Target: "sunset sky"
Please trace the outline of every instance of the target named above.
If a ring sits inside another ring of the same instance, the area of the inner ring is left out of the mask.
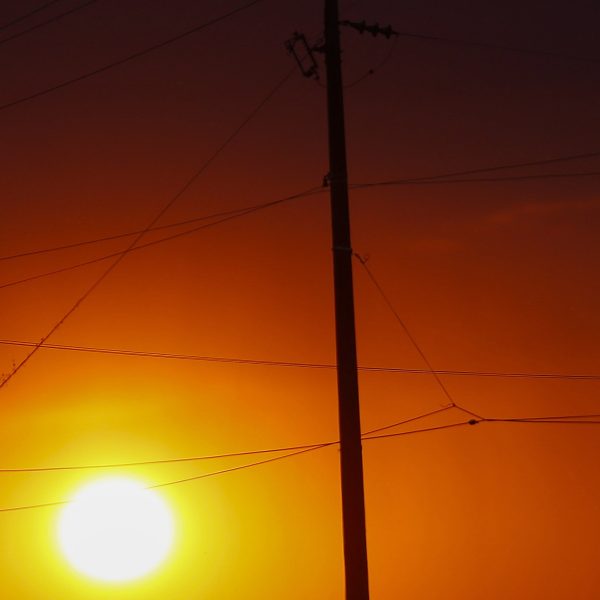
[[[303,78],[283,44],[297,30],[315,44],[322,33],[322,0],[265,0],[211,26],[110,69],[23,102],[14,102],[109,65],[247,4],[242,0],[59,1],[11,26],[11,22],[44,4],[38,0],[0,2],[1,65],[0,372],[7,376],[32,350],[11,342],[40,342],[104,272],[114,258],[23,283],[5,285],[126,249],[132,237],[18,258],[5,257],[144,229],[283,80],[290,75],[158,221],[159,226],[272,201],[320,187],[328,168],[324,66],[319,55],[321,81]],[[587,379],[440,375],[454,402],[489,419],[600,414],[600,245],[600,175],[364,187],[351,190],[352,242],[435,370],[597,375]],[[439,42],[407,36],[391,39],[342,30],[349,178],[353,184],[416,178],[587,154],[599,156],[464,176],[486,178],[600,172],[600,5],[592,2],[435,2],[431,0],[340,0],[341,18],[393,26],[397,31],[546,52],[539,54]],[[598,424],[484,423],[363,442],[371,598],[375,599],[456,600],[590,600],[597,597],[600,489]],[[338,439],[336,377],[333,369],[144,357],[41,348],[0,390],[0,469],[135,462],[304,445]],[[330,225],[328,188],[315,194],[278,204],[127,255],[48,340],[48,344],[169,354],[332,365],[335,360]],[[160,569],[139,581],[120,585],[97,583],[74,571],[57,547],[59,506],[0,512],[0,597],[10,599],[176,600],[343,599],[343,566],[338,448],[331,446],[268,464],[160,488],[176,520],[174,550]],[[153,486],[263,460],[277,454],[113,469],[0,473],[0,509],[68,500],[81,486],[109,473],[128,475]],[[428,368],[358,261],[354,270],[359,365],[417,370]],[[379,428],[442,408],[449,400],[430,374],[360,371],[362,430]],[[471,417],[453,408],[385,432],[393,433],[463,422]],[[197,223],[148,233],[142,243],[196,227]],[[10,37],[83,4],[81,9],[17,37]]]

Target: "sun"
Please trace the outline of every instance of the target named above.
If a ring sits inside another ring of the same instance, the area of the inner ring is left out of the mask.
[[[171,510],[158,493],[135,480],[123,477],[111,477],[97,480],[81,488],[61,512],[58,524],[58,542],[69,563],[78,571],[94,579],[110,582],[124,582],[139,578],[153,571],[167,556],[172,547],[174,535],[174,522]]]

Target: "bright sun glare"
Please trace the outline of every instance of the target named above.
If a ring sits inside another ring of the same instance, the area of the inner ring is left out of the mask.
[[[113,477],[96,481],[82,488],[62,511],[58,525],[59,544],[67,559],[75,569],[95,579],[112,582],[123,582],[144,576],[156,568],[166,557],[172,545],[174,533],[173,515],[165,502],[154,490],[145,488],[140,482],[122,477]]]

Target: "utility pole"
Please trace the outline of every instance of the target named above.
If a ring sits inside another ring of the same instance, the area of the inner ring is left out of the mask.
[[[389,26],[369,25],[365,22],[338,21],[338,0],[324,0],[325,31],[324,44],[316,46],[311,45],[304,34],[297,32],[284,44],[288,53],[293,56],[304,77],[319,80],[319,66],[313,52],[325,53],[328,120],[329,156],[330,166],[325,182],[330,186],[333,254],[334,289],[340,446],[345,580],[345,600],[368,600],[369,596],[364,491],[355,327],[352,264],[353,252],[351,243],[342,76],[339,25],[350,27],[361,33],[368,32],[374,36],[383,35],[387,38],[400,35]]]
[[[352,266],[352,255],[348,193],[341,56],[337,0],[325,0],[325,57],[327,77],[327,90],[329,157],[330,162],[328,178],[331,200],[337,367],[343,521],[343,533],[346,600],[369,600],[364,491],[356,347]]]

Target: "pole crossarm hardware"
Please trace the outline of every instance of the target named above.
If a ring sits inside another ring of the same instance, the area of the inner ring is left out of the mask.
[[[308,78],[319,80],[318,65],[313,53],[317,49],[311,47],[308,43],[304,34],[294,32],[291,38],[284,43],[287,50],[294,58],[303,75]],[[296,47],[299,43],[302,52],[298,53]]]
[[[387,27],[381,27],[377,22],[373,25],[368,25],[365,21],[355,22],[346,20],[344,21],[340,21],[340,25],[353,28],[362,34],[365,32],[371,33],[374,37],[378,35],[383,35],[388,39],[393,36],[398,36],[399,32],[395,31],[389,24]]]

